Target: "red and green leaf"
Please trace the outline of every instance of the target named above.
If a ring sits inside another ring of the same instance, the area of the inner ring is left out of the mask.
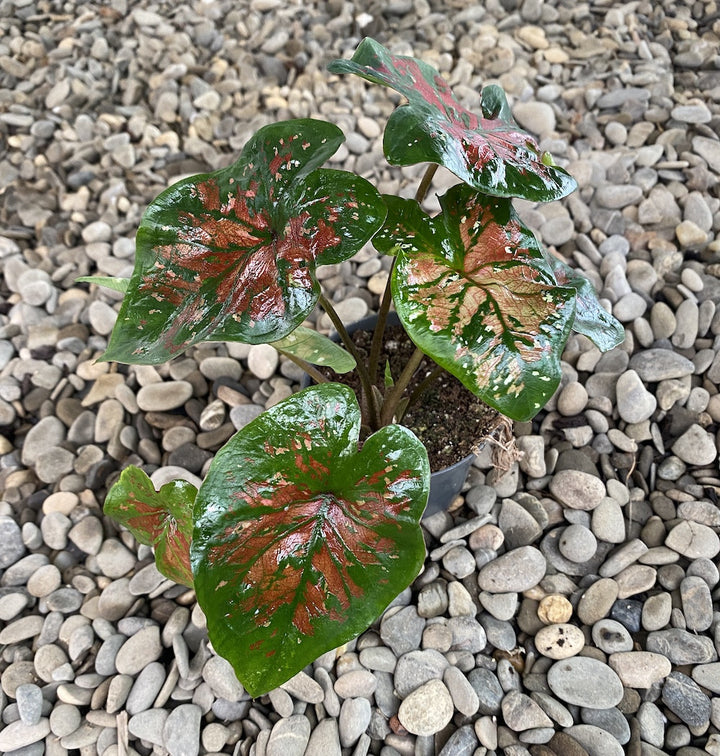
[[[179,181],[160,194],[146,210],[137,234],[135,268],[103,359],[142,364],[160,364],[200,341],[223,340],[263,343],[282,339],[295,329],[315,307],[319,294],[315,266],[343,262],[360,249],[382,224],[386,211],[377,191],[365,179],[346,172],[319,168],[338,148],[345,138],[333,124],[307,119],[277,123],[261,128],[246,144],[237,162],[228,168]]]
[[[553,271],[556,280],[559,285],[573,288],[576,292],[576,309],[572,329],[586,336],[602,351],[609,351],[622,343],[625,337],[623,325],[603,308],[598,300],[596,292],[589,279],[547,251],[545,257]]]
[[[429,467],[424,447],[410,431],[398,425],[385,427],[370,437],[359,452],[360,411],[352,390],[336,383],[310,387],[277,404],[237,433],[216,456],[197,495],[191,556],[196,594],[208,620],[208,633],[215,650],[231,662],[240,681],[253,696],[263,694],[291,677],[318,656],[360,634],[419,573],[425,554],[419,521],[426,503],[429,486]]]
[[[162,574],[180,584],[192,586],[193,580],[190,565],[190,545],[193,527],[193,506],[197,490],[192,484],[182,480],[176,480],[163,485],[160,490],[156,491],[149,477],[139,468],[131,466],[123,470],[118,480],[109,491],[104,506],[105,513],[130,531],[140,543],[154,547],[157,568]]]
[[[485,402],[511,418],[523,421],[534,417],[557,388],[561,376],[560,357],[569,334],[575,311],[575,290],[557,285],[532,232],[522,225],[509,200],[482,195],[465,185],[456,185],[440,198],[441,214],[433,219],[426,215],[415,201],[385,197],[389,212],[387,223],[373,241],[380,251],[397,254],[391,285],[394,302],[400,319],[415,344]]]
[[[533,201],[551,201],[565,196],[577,188],[574,179],[541,151],[535,139],[519,127],[513,118],[503,90],[495,84],[482,89],[480,117],[468,110],[458,101],[449,85],[432,66],[415,58],[394,55],[374,40],[367,38],[360,43],[351,60],[334,60],[329,67],[330,72],[355,74],[369,81],[389,87],[404,96],[408,102],[393,112],[385,128],[384,149],[387,160],[392,164],[407,165],[423,162],[434,162],[444,166],[465,182],[485,193],[505,197],[520,197]]]

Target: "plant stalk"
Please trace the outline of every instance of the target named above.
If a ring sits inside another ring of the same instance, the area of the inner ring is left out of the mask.
[[[359,379],[368,405],[369,425],[374,430],[379,429],[379,410],[372,389],[373,384],[364,361],[343,323],[332,304],[322,293],[318,300],[320,305],[328,315],[343,343],[355,360]]]
[[[446,371],[439,365],[435,365],[434,369],[423,379],[410,395],[408,402],[408,407],[413,406],[421,397],[424,393],[441,374]]]
[[[299,367],[305,372],[318,384],[329,382],[329,379],[310,363],[296,356],[283,351],[282,354]]]
[[[391,285],[392,274],[396,259],[393,256],[391,267],[388,273],[388,278],[378,312],[377,324],[372,340],[368,363],[368,371],[372,384],[376,380],[379,367],[379,358],[383,341],[383,337],[392,300]],[[419,204],[425,199],[439,165],[435,163],[428,165],[415,195],[415,199]]]
[[[427,168],[419,185],[415,195],[415,199],[419,204],[425,199],[435,174],[439,166],[438,164],[432,163]]]
[[[394,385],[390,388],[386,394],[381,413],[381,425],[387,425],[393,422],[393,418],[397,409],[399,402],[402,397],[414,374],[425,356],[421,350],[417,347],[405,366],[400,376]]]

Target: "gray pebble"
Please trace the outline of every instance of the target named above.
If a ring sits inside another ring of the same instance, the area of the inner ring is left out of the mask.
[[[565,528],[558,542],[558,548],[561,554],[566,558],[577,563],[585,562],[593,557],[597,549],[597,541],[591,530],[584,526],[579,524],[572,524]]]
[[[66,736],[78,729],[82,722],[82,718],[79,709],[71,704],[57,703],[53,708],[49,717],[49,723],[51,732],[59,738]]]
[[[701,690],[694,680],[680,672],[676,671],[670,673],[664,683],[662,691],[662,700],[674,714],[691,727],[703,727],[709,722],[711,709],[710,700]]]
[[[547,681],[553,693],[563,702],[594,709],[607,709],[619,703],[623,695],[623,686],[617,674],[607,665],[593,658],[575,656],[555,663],[547,672]]]
[[[436,650],[428,649],[408,652],[398,659],[394,675],[394,683],[397,694],[402,700],[414,690],[432,679],[442,679],[445,670],[448,666],[447,659]]]
[[[126,708],[129,715],[133,715],[145,710],[151,708],[164,683],[166,678],[166,674],[164,666],[158,662],[152,662],[145,667],[138,675],[128,696],[126,704]]]
[[[337,720],[332,718],[327,718],[320,721],[313,730],[310,736],[304,756],[341,756],[342,753]]]
[[[633,641],[627,629],[620,623],[611,619],[602,619],[593,625],[592,630],[592,637],[596,646],[606,653],[609,654],[626,651],[631,651],[633,648]]]
[[[208,658],[203,667],[202,674],[203,678],[217,696],[229,701],[238,701],[244,694],[244,688],[238,680],[230,663],[222,657],[214,655]],[[313,685],[319,687],[315,682],[308,678]],[[290,693],[294,693],[291,689]]]
[[[522,592],[536,586],[544,576],[546,571],[546,563],[545,559],[539,550],[531,546],[524,546],[505,553],[482,568],[478,575],[478,583],[481,589],[493,593]]]
[[[693,559],[701,557],[712,559],[720,552],[720,538],[711,528],[696,522],[683,520],[671,529],[665,541],[665,545],[684,556]]]
[[[698,424],[692,424],[675,442],[671,447],[674,454],[688,464],[701,466],[710,465],[717,457],[718,452],[713,436]]]
[[[612,734],[599,727],[588,724],[577,724],[567,728],[563,731],[572,738],[584,748],[587,753],[596,756],[624,756],[624,751],[622,747]]]
[[[504,692],[495,674],[488,669],[482,668],[477,668],[472,670],[468,673],[467,678],[474,690],[478,698],[478,710],[481,715],[489,715],[494,716],[500,713],[501,707],[501,703],[504,696]]]
[[[452,719],[454,709],[452,699],[448,690],[440,680],[431,680],[408,695],[401,703],[398,712],[398,718],[405,729],[412,734],[423,736],[432,735],[443,730]]]
[[[0,750],[6,753],[10,752],[14,752],[20,749],[25,748],[44,739],[50,732],[49,720],[46,718],[41,718],[38,722],[32,725],[25,724],[21,719],[6,725],[0,732]]]
[[[578,509],[586,511],[594,509],[603,499],[606,495],[605,485],[599,478],[586,472],[574,469],[564,469],[557,472],[550,482],[550,491],[561,503],[573,509]]]
[[[16,563],[24,555],[26,548],[23,542],[21,530],[12,518],[5,516],[0,516],[0,542],[3,546],[0,550],[0,570],[4,570],[11,565]]]
[[[163,726],[162,739],[164,747],[171,753],[180,756],[197,756],[200,750],[200,730],[202,714],[200,707],[194,704],[181,704],[175,708],[171,710]]]
[[[139,390],[136,397],[138,406],[141,410],[146,411],[164,412],[181,407],[193,395],[193,385],[186,381],[165,381],[157,383],[152,383],[142,386]]]
[[[22,722],[29,726],[34,726],[39,722],[42,715],[43,705],[43,697],[41,689],[37,685],[30,683],[18,685],[15,691],[15,697],[20,718]]]
[[[670,593],[664,592],[647,598],[643,605],[642,620],[643,628],[647,631],[656,631],[664,628],[669,624],[672,610],[672,599]]]
[[[160,657],[162,650],[159,628],[155,625],[151,625],[140,630],[125,641],[118,651],[115,661],[117,671],[121,674],[136,675],[146,666]]]
[[[527,695],[516,691],[510,691],[503,699],[501,705],[502,715],[506,725],[515,732],[521,732],[532,728],[553,726],[552,721],[538,704]]]
[[[594,725],[611,734],[620,744],[625,745],[630,739],[631,733],[627,718],[617,708],[613,707],[608,709],[581,709],[581,717],[584,724]]]
[[[512,499],[503,499],[498,521],[498,526],[504,534],[506,547],[510,550],[523,546],[529,545],[538,539],[542,533],[542,528],[536,519],[522,506]]]
[[[349,698],[343,701],[338,721],[340,744],[344,747],[349,747],[355,744],[360,737],[366,730],[370,724],[371,712],[371,708],[369,700],[365,698]],[[300,750],[299,754],[304,753]]]
[[[653,382],[677,378],[681,378],[694,372],[694,366],[691,361],[679,354],[668,349],[655,348],[636,353],[631,358],[629,363],[630,369],[635,371],[644,383]]]
[[[129,718],[127,726],[130,733],[138,738],[160,746],[164,746],[163,735],[163,731],[170,712],[163,709],[150,709],[139,713]]]
[[[710,628],[713,621],[713,602],[709,586],[703,578],[694,576],[684,578],[680,586],[680,594],[682,607],[687,629],[691,631],[702,632]]]
[[[643,741],[659,748],[664,745],[665,735],[665,718],[662,712],[656,704],[650,701],[645,701],[641,705],[637,712],[636,717],[638,723],[640,727],[640,736]]]
[[[638,423],[651,417],[657,406],[657,401],[654,395],[646,389],[645,385],[636,371],[628,370],[618,378],[616,390],[617,406],[620,417],[628,423]]]
[[[381,621],[380,630],[380,635],[383,641],[398,657],[419,647],[426,620],[419,616],[415,607],[409,606],[392,613],[385,613]]]
[[[648,634],[646,645],[647,650],[664,656],[674,665],[700,664],[717,661],[717,655],[712,640],[708,637],[691,633],[681,628],[672,628],[665,630],[656,631]]]
[[[691,672],[692,679],[701,686],[709,690],[714,693],[720,693],[720,662],[705,664],[701,664],[694,666]]]
[[[370,699],[372,696],[377,686],[377,680],[373,674],[365,670],[358,669],[352,670],[339,676],[335,683],[334,688],[337,695],[341,698],[353,698],[358,697]]]

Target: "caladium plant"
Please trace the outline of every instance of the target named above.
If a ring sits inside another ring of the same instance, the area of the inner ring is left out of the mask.
[[[178,480],[156,491],[144,470],[128,466],[108,493],[105,511],[155,550],[158,569],[171,579],[194,588],[215,650],[227,658],[250,694],[257,697],[290,678],[313,659],[360,634],[418,574],[425,554],[420,522],[428,497],[430,472],[426,448],[402,421],[410,400],[422,401],[422,392],[406,393],[413,372],[426,356],[455,377],[491,407],[511,419],[530,420],[544,406],[560,384],[560,355],[572,329],[590,338],[603,351],[621,343],[624,329],[599,305],[590,282],[541,246],[513,209],[512,197],[544,202],[566,196],[576,184],[514,120],[503,91],[493,84],[482,89],[480,115],[466,110],[436,70],[415,58],[396,56],[369,38],[361,43],[352,59],[332,62],[330,71],[355,74],[395,90],[408,100],[391,115],[384,132],[384,154],[392,164],[430,163],[414,200],[382,195],[362,176],[322,167],[345,139],[337,126],[310,118],[261,127],[229,168],[179,181],[160,194],[148,207],[138,230],[134,273],[130,279],[82,278],[125,294],[103,359],[139,364],[161,364],[203,341],[270,343],[310,374],[317,383],[265,411],[237,433],[217,453],[200,488]],[[378,325],[365,361],[317,280],[317,267],[347,261],[370,240],[380,254],[392,256],[392,272],[378,308]],[[379,363],[382,334],[391,304],[417,350],[397,377]],[[441,211],[433,218],[420,207],[439,164],[454,172],[461,181],[439,198]],[[303,324],[319,304],[336,327],[341,345]],[[357,370],[360,396],[326,376]]]

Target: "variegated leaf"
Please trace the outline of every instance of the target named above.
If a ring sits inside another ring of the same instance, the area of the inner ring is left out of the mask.
[[[167,577],[181,584],[192,586],[193,582],[190,566],[190,544],[193,526],[193,506],[197,490],[193,485],[183,480],[176,480],[163,485],[160,490],[156,491],[149,477],[139,468],[131,466],[123,470],[119,479],[109,491],[104,504],[105,513],[127,528],[140,543],[154,546],[157,569]]]
[[[430,219],[413,200],[385,197],[389,212],[387,223],[373,241],[380,251],[397,253],[392,282],[393,299],[401,321],[416,345],[488,404],[515,420],[528,420],[538,412],[557,388],[560,378],[560,357],[574,318],[575,290],[557,285],[532,232],[521,224],[509,200],[485,196],[465,185],[454,186],[440,200],[442,213]]]
[[[282,122],[263,127],[249,140],[236,163],[228,168],[178,181],[159,195],[147,209],[137,234],[135,268],[104,358],[129,363],[162,363],[202,340],[226,340],[260,343],[275,341],[290,334],[314,308],[319,295],[315,266],[343,262],[360,249],[381,225],[386,211],[376,190],[365,179],[346,172],[319,168],[338,148],[345,137],[333,124],[308,119]]]
[[[589,279],[547,251],[545,256],[552,269],[558,284],[572,288],[576,291],[576,309],[573,324],[573,330],[586,336],[602,351],[608,351],[623,343],[625,336],[624,329],[621,323],[603,308],[598,299],[594,288]]]
[[[486,86],[481,93],[481,116],[468,110],[458,101],[449,85],[432,66],[415,58],[394,55],[374,40],[366,38],[359,45],[351,60],[335,60],[329,66],[330,72],[355,74],[369,81],[389,87],[403,95],[408,102],[393,112],[385,128],[384,149],[388,162],[401,165],[434,162],[444,166],[464,181],[484,193],[506,197],[520,197],[533,201],[551,201],[565,196],[577,188],[574,179],[541,151],[535,139],[519,127],[513,118],[503,90],[497,85]]]
[[[349,387],[328,383],[306,389],[275,405],[236,434],[216,456],[197,496],[191,560],[198,600],[208,619],[208,630],[214,649],[231,662],[241,683],[255,697],[288,680],[312,660],[361,633],[417,575],[424,558],[424,543],[419,524],[429,490],[429,467],[424,447],[408,429],[396,425],[386,427],[369,437],[359,452],[360,409]]]

